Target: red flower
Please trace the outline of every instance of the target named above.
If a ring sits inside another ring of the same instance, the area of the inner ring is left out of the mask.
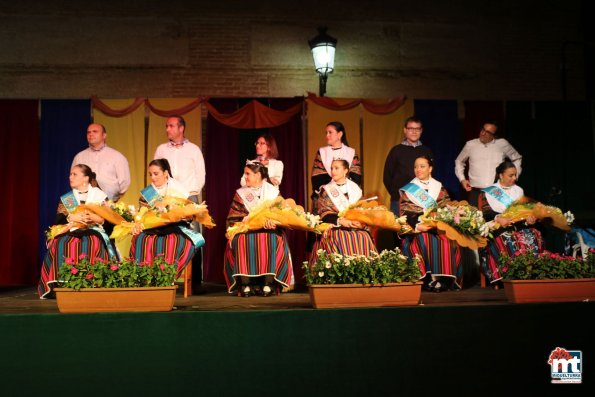
[[[518,251],[517,250],[514,254],[515,258],[516,257],[520,256],[521,253]]]
[[[84,253],[82,253],[79,255],[79,259],[83,259],[87,257],[88,255]]]
[[[80,271],[74,266],[72,266],[71,271],[71,272],[73,275],[78,273]]]
[[[118,268],[119,267],[115,264],[112,264],[110,267],[110,268],[112,271],[116,271]]]
[[[75,260],[73,258],[67,257],[69,258],[65,258],[65,263],[68,264],[75,264]]]
[[[94,276],[94,274],[92,273],[90,273],[85,276],[87,279],[92,279]]]
[[[161,265],[159,266],[161,270],[164,270],[164,265],[163,264],[159,264]]]

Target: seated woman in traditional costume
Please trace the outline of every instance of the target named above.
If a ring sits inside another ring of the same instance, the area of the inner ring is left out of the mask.
[[[58,269],[66,260],[75,263],[85,257],[91,264],[97,261],[107,262],[111,259],[117,259],[117,254],[102,226],[104,222],[103,218],[96,214],[87,210],[76,210],[80,204],[101,204],[108,200],[105,193],[97,187],[96,176],[88,166],[83,164],[78,164],[71,169],[69,179],[72,190],[61,197],[57,212],[55,225],[67,225],[65,228],[66,232],[59,235],[49,241],[48,250],[42,263],[41,276],[38,286],[38,292],[41,298],[47,298],[52,296],[52,288],[57,281]]]
[[[530,216],[522,223],[512,223],[511,220],[501,215],[511,204],[524,196],[524,190],[516,184],[517,174],[516,166],[510,161],[504,161],[496,169],[496,182],[492,185],[483,189],[478,198],[478,205],[486,221],[496,221],[501,227],[493,231],[494,238],[488,241],[488,246],[479,250],[480,262],[488,281],[496,286],[502,278],[498,269],[498,260],[501,254],[512,256],[517,252],[528,252],[541,253],[545,248],[541,233],[533,225],[536,221],[535,217]]]
[[[205,241],[201,234],[190,228],[190,220],[182,220],[182,221],[148,229],[144,229],[141,223],[136,223],[132,231],[133,236],[130,251],[130,257],[140,263],[151,263],[158,256],[163,256],[166,262],[177,265],[177,277],[179,277],[184,269],[191,261],[197,250],[204,245]],[[167,159],[155,159],[149,163],[148,173],[152,183],[141,191],[139,202],[141,207],[152,207],[171,198],[182,198],[187,199],[190,195],[180,182],[174,179]]]
[[[347,219],[339,216],[340,212],[361,199],[362,191],[357,184],[347,178],[349,171],[349,163],[342,159],[334,159],[331,165],[331,172],[332,178],[331,182],[321,187],[319,197],[317,201],[317,211],[323,222],[329,223],[336,226],[326,230],[315,242],[309,262],[311,266],[318,258],[317,250],[321,249],[330,253],[339,253],[343,255],[360,255],[369,256],[376,248],[369,233],[360,222]]]
[[[406,215],[409,224],[415,231],[404,238],[402,249],[403,253],[410,257],[421,256],[420,269],[425,282],[424,289],[437,292],[450,289],[460,288],[458,282],[462,278],[461,255],[460,248],[456,242],[449,239],[443,234],[439,234],[430,226],[419,221],[419,217],[429,209],[443,207],[450,200],[448,193],[440,182],[431,177],[434,162],[427,156],[421,156],[414,161],[414,172],[416,176],[412,181],[400,189],[400,216]]]
[[[270,296],[276,287],[288,288],[292,273],[292,266],[289,248],[285,235],[272,220],[267,220],[263,229],[235,235],[227,244],[224,261],[224,273],[229,292],[239,289],[241,295],[246,297],[255,294],[257,290],[254,285],[262,279],[264,284],[260,290],[263,296]],[[246,186],[239,189],[235,193],[227,219],[227,228],[235,223],[240,222],[262,203],[266,201],[275,199],[279,194],[279,189],[267,181],[267,168],[258,162],[249,162],[244,169],[244,174]]]
[[[283,162],[277,159],[278,153],[277,145],[274,137],[269,134],[261,134],[257,139],[255,143],[256,151],[256,159],[252,160],[260,163],[267,168],[268,182],[278,187],[282,181],[284,166]],[[245,176],[243,174],[240,183],[242,187],[246,186]]]

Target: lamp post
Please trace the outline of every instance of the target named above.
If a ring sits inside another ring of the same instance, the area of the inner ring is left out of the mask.
[[[311,49],[314,60],[316,70],[319,75],[319,96],[324,96],[326,89],[326,85],[328,74],[332,73],[334,69],[334,59],[337,40],[326,33],[327,29],[326,27],[319,27],[318,30],[319,34],[310,40],[308,41]]]

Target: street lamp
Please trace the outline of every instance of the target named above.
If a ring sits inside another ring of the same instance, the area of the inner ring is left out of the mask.
[[[311,49],[314,60],[316,70],[319,75],[319,96],[324,96],[326,89],[326,85],[328,74],[332,73],[334,69],[334,63],[335,51],[337,40],[326,33],[327,29],[326,27],[319,27],[318,30],[319,34],[315,37],[308,41]]]

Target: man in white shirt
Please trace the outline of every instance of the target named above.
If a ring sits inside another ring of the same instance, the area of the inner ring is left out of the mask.
[[[170,165],[173,178],[179,181],[190,194],[189,199],[200,204],[200,195],[205,183],[206,176],[204,158],[200,148],[185,138],[185,131],[186,123],[183,117],[177,115],[168,118],[166,122],[166,132],[169,142],[159,145],[154,155],[154,159],[164,158],[167,159]],[[192,259],[192,290],[196,293],[201,293],[205,291],[201,288],[202,276],[202,257],[201,252],[197,252]],[[200,232],[200,224],[193,222],[192,228]]]
[[[87,140],[89,144],[88,148],[78,153],[73,159],[72,166],[79,164],[87,164],[96,175],[98,184],[101,190],[107,195],[109,199],[115,202],[126,192],[130,184],[130,174],[128,162],[125,156],[116,150],[106,145],[107,132],[103,125],[96,123],[91,123],[87,129]]]
[[[180,116],[172,116],[166,120],[166,132],[169,142],[159,145],[154,155],[154,159],[163,158],[168,159],[174,179],[178,180],[190,193],[190,199],[198,203],[200,195],[205,183],[205,167],[204,158],[199,147],[186,139],[184,134],[186,125],[185,120]]]
[[[469,194],[469,203],[477,207],[477,201],[480,189],[489,186],[494,183],[496,175],[495,170],[498,165],[507,158],[511,160],[515,165],[517,169],[517,175],[521,174],[521,163],[522,157],[506,139],[500,138],[496,138],[498,127],[496,123],[491,121],[484,123],[478,138],[468,141],[458,156],[455,161],[455,173],[464,188]],[[468,180],[465,175],[465,161],[469,161]]]

